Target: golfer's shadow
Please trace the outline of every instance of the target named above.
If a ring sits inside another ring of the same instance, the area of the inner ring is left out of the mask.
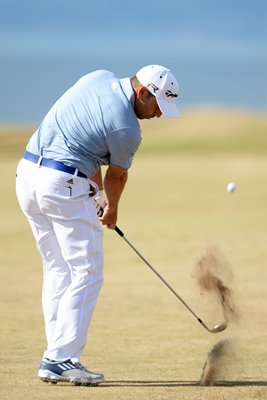
[[[160,387],[193,387],[200,386],[199,381],[175,381],[171,380],[166,381],[158,380],[160,381],[148,380],[118,380],[114,381],[107,381],[99,386],[100,387]],[[248,386],[246,387],[254,386],[263,387],[267,386],[267,381],[255,380],[236,380],[234,381],[219,381],[215,382],[212,386],[223,387],[243,387]]]

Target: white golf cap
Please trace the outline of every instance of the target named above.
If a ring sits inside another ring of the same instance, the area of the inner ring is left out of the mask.
[[[179,91],[178,84],[174,76],[168,68],[158,65],[150,65],[144,67],[137,72],[136,76],[141,85],[147,87],[148,91],[152,93],[156,97],[158,105],[162,113],[168,117],[179,118],[179,112],[177,108],[176,101]]]

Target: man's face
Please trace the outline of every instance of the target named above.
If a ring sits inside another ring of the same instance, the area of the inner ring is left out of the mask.
[[[159,118],[162,114],[162,113],[159,108],[157,102],[156,97],[149,92],[145,87],[142,87],[139,91],[136,97],[135,108],[135,112],[138,119],[150,119],[155,117]]]

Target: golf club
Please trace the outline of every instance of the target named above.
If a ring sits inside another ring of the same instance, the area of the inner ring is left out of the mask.
[[[224,322],[220,324],[215,325],[213,328],[209,328],[195,313],[178,294],[170,285],[159,273],[150,263],[137,249],[127,238],[121,230],[116,226],[115,229],[119,236],[121,236],[126,242],[137,254],[149,267],[160,279],[171,291],[184,305],[193,315],[198,321],[208,332],[215,333],[223,331],[227,326],[227,321]]]

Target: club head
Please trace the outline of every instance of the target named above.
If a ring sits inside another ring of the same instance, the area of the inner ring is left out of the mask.
[[[218,333],[216,332],[220,332],[226,329],[227,325],[227,322],[223,322],[223,323],[215,325],[211,330],[211,332]]]

